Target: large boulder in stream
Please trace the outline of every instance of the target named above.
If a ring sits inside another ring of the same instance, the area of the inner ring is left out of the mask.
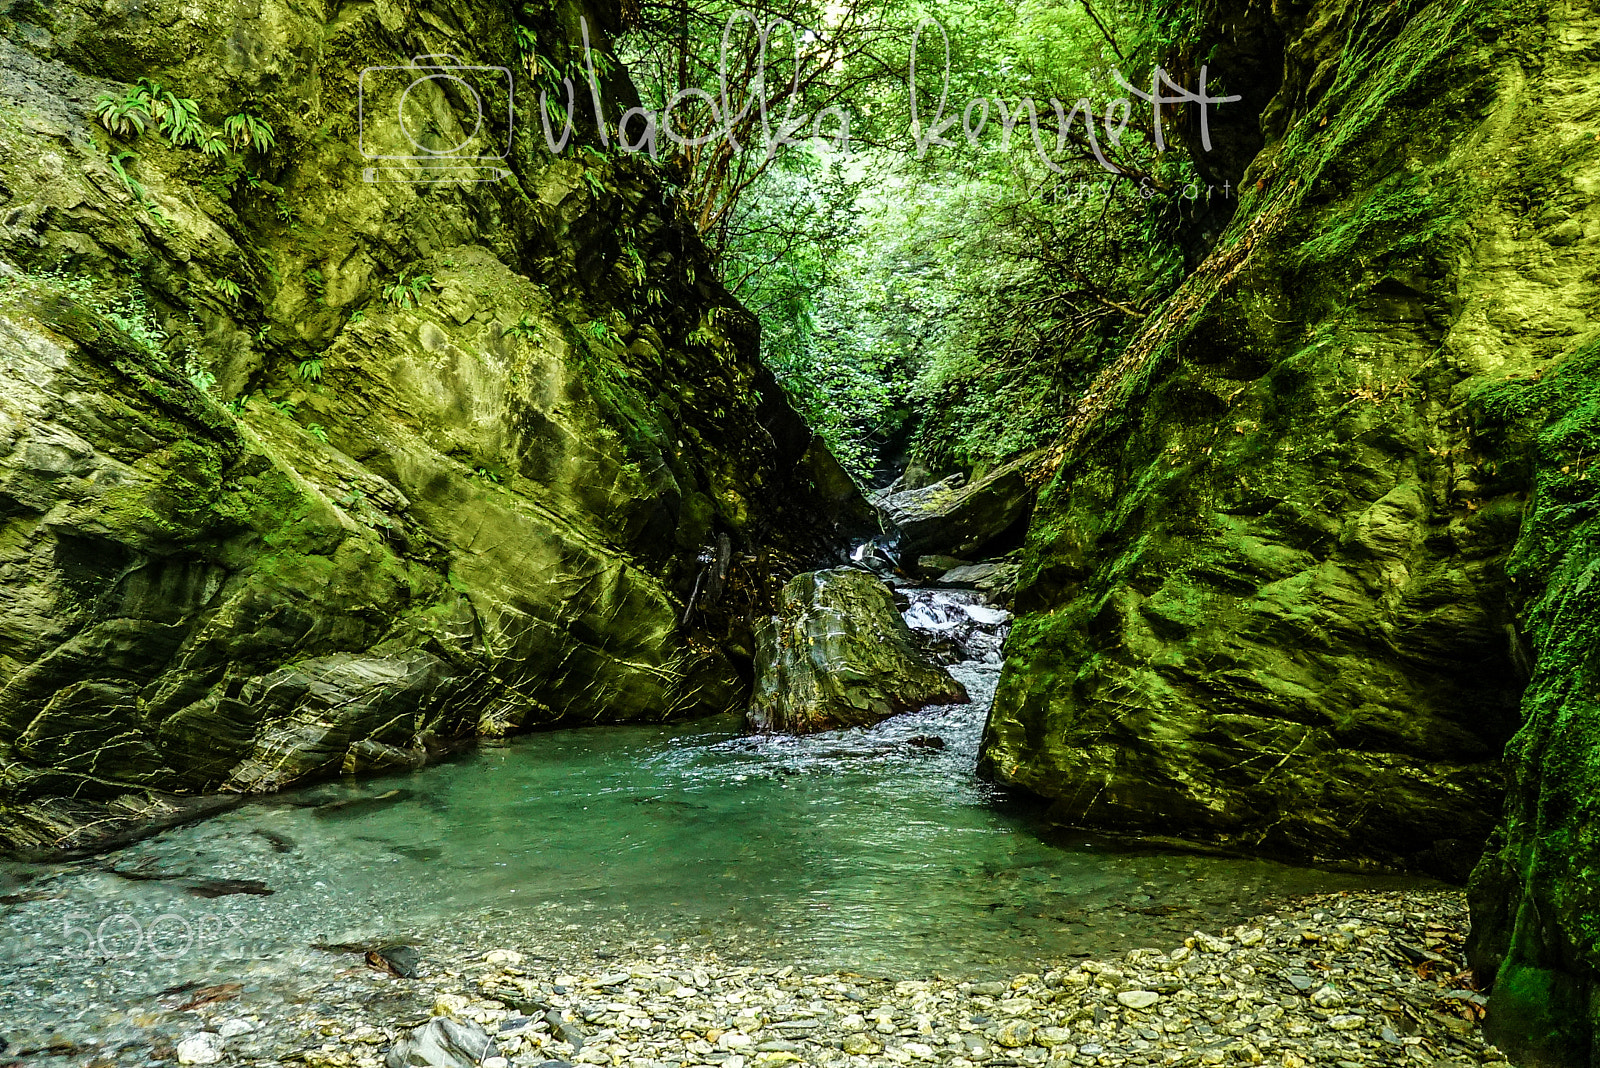
[[[0,853],[79,845],[153,815],[183,813],[182,796],[265,791],[354,768],[407,765],[462,740],[563,723],[651,721],[744,708],[754,615],[772,611],[769,591],[846,539],[870,512],[759,360],[756,320],[719,285],[698,238],[678,220],[656,170],[631,157],[545,153],[541,139],[517,138],[500,182],[365,182],[354,138],[358,67],[403,68],[420,51],[517,68],[519,27],[554,45],[585,15],[602,48],[616,12],[581,0],[558,0],[530,15],[490,0],[438,0],[422,28],[390,9],[152,0],[111,15],[98,0],[64,0],[0,17],[0,514]],[[209,125],[249,105],[276,129],[277,148],[251,153],[248,184],[244,157],[216,161],[145,131],[128,181],[111,172],[93,101],[142,77],[194,101]],[[429,80],[368,83],[364,135],[375,144],[405,144],[397,107],[416,88],[445,141],[472,129]],[[605,87],[608,100],[632,95],[620,72]]]
[[[885,520],[899,531],[898,551],[908,560],[924,554],[946,554],[960,558],[983,548],[1018,525],[1028,513],[1034,499],[1033,473],[1038,467],[1042,454],[1034,453],[1012,461],[970,483],[959,473],[930,486],[882,495],[875,500]]]
[[[782,589],[778,614],[757,628],[757,678],[747,723],[755,730],[807,733],[844,727],[872,725],[890,716],[937,704],[966,703],[969,699],[964,686],[920,651],[888,587],[865,571],[843,568],[797,575]]]

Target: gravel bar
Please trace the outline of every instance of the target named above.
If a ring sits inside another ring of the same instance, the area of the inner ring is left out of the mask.
[[[398,1041],[440,1017],[493,1040],[475,1059],[487,1068],[584,1065],[756,1068],[793,1064],[859,1068],[896,1064],[1019,1066],[1054,1065],[1454,1065],[1507,1063],[1478,1030],[1484,997],[1473,989],[1460,955],[1467,919],[1463,894],[1451,891],[1355,891],[1296,899],[1285,908],[1229,930],[1196,932],[1179,947],[1135,949],[1112,959],[1041,962],[1039,971],[988,983],[941,977],[893,982],[850,973],[804,974],[788,964],[729,960],[712,950],[657,944],[615,956],[564,946],[556,960],[541,945],[421,946],[422,958],[391,951],[397,965],[351,946],[270,1013],[254,1014],[235,988],[189,992],[183,1008],[152,1014],[144,1063],[286,1064],[364,1068],[385,1064]],[[130,1049],[30,1050],[13,1045],[5,1056],[84,1064],[125,1063]]]

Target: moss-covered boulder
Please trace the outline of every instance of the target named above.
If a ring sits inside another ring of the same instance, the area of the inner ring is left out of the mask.
[[[869,726],[898,713],[913,711],[932,705],[965,703],[970,699],[961,683],[921,652],[888,587],[871,574],[852,568],[798,574],[782,590],[777,613],[757,628],[757,677],[747,720],[752,729],[802,734],[853,726]]]
[[[955,557],[971,556],[1022,525],[1033,504],[1035,493],[1033,477],[1043,456],[1033,453],[1011,461],[970,482],[960,473],[925,487],[906,489],[878,497],[877,504],[886,524],[899,532],[897,548],[908,559],[927,554],[948,554]]]
[[[1471,397],[1484,384],[1553,367],[1600,326],[1600,220],[1593,214],[1600,144],[1570,124],[1593,111],[1594,68],[1583,57],[1596,15],[1546,3],[1364,3],[1322,0],[1305,6],[1204,3],[1198,35],[1224,37],[1235,20],[1276,18],[1288,44],[1284,84],[1260,120],[1266,147],[1234,184],[1242,193],[1233,222],[1202,263],[1085,395],[1031,527],[1005,669],[983,745],[982,768],[996,779],[1050,798],[1059,821],[1140,834],[1177,835],[1286,857],[1358,859],[1464,877],[1501,811],[1501,750],[1515,728],[1529,661],[1505,564],[1522,519],[1526,482],[1482,433]]]
[[[461,740],[554,724],[651,720],[741,708],[748,693],[753,619],[771,613],[775,590],[872,514],[758,362],[754,318],[717,285],[695,234],[679,219],[662,176],[644,159],[587,148],[549,155],[523,93],[498,181],[374,181],[362,148],[395,140],[402,91],[362,84],[363,67],[403,67],[416,55],[449,53],[469,64],[526,69],[510,7],[476,0],[447,0],[424,16],[384,5],[327,12],[287,4],[145,3],[116,9],[74,0],[0,11],[0,696],[0,851],[79,844],[139,817],[182,810],[172,796],[265,790],[344,770],[404,765]],[[151,128],[115,135],[95,119],[97,97],[125,98],[138,78],[195,101],[206,124],[243,114],[270,125],[276,138],[215,155]],[[517,15],[560,64],[585,13],[602,48],[615,11],[562,3]],[[430,138],[465,138],[458,104],[425,85],[413,97]],[[615,77],[607,98],[626,102],[630,88]],[[489,107],[514,103],[488,85]]]

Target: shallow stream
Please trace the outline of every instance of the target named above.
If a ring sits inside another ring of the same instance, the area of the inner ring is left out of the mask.
[[[0,868],[0,981],[0,1021],[92,1029],[115,1007],[148,1004],[157,991],[185,982],[287,983],[328,955],[311,945],[405,939],[513,945],[558,959],[580,947],[604,955],[685,942],[755,958],[897,978],[935,974],[990,978],[1040,968],[1042,961],[1173,943],[1197,927],[1213,930],[1260,912],[1285,896],[1347,888],[1423,884],[1216,857],[1120,849],[1050,829],[1030,804],[1004,798],[972,774],[984,717],[997,675],[998,627],[965,636],[969,659],[953,667],[974,702],[895,718],[875,727],[803,738],[743,736],[732,718],[668,727],[595,728],[535,734],[404,776],[331,784],[263,800],[88,862]],[[912,619],[934,629],[974,596],[921,594]],[[199,898],[186,888],[206,879],[256,880],[272,893]]]

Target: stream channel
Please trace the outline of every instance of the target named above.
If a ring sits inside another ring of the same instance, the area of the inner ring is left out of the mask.
[[[557,964],[567,954],[617,955],[658,944],[713,949],[724,955],[891,978],[930,976],[998,978],[1071,957],[1175,944],[1196,928],[1218,931],[1294,895],[1344,889],[1428,886],[1423,880],[1336,873],[1251,860],[1121,847],[1050,827],[1034,804],[1004,796],[972,773],[987,709],[998,674],[1004,618],[972,592],[912,589],[907,621],[967,657],[951,667],[974,701],[897,717],[876,726],[805,737],[747,736],[732,716],[674,726],[592,728],[532,734],[405,775],[321,785],[259,800],[85,862],[0,865],[0,1022],[7,1033],[56,1034],[75,1042],[133,1020],[172,986],[232,982],[289,991],[299,973],[330,966],[323,944],[398,941],[523,946]],[[251,881],[258,892],[202,896],[213,880]]]

